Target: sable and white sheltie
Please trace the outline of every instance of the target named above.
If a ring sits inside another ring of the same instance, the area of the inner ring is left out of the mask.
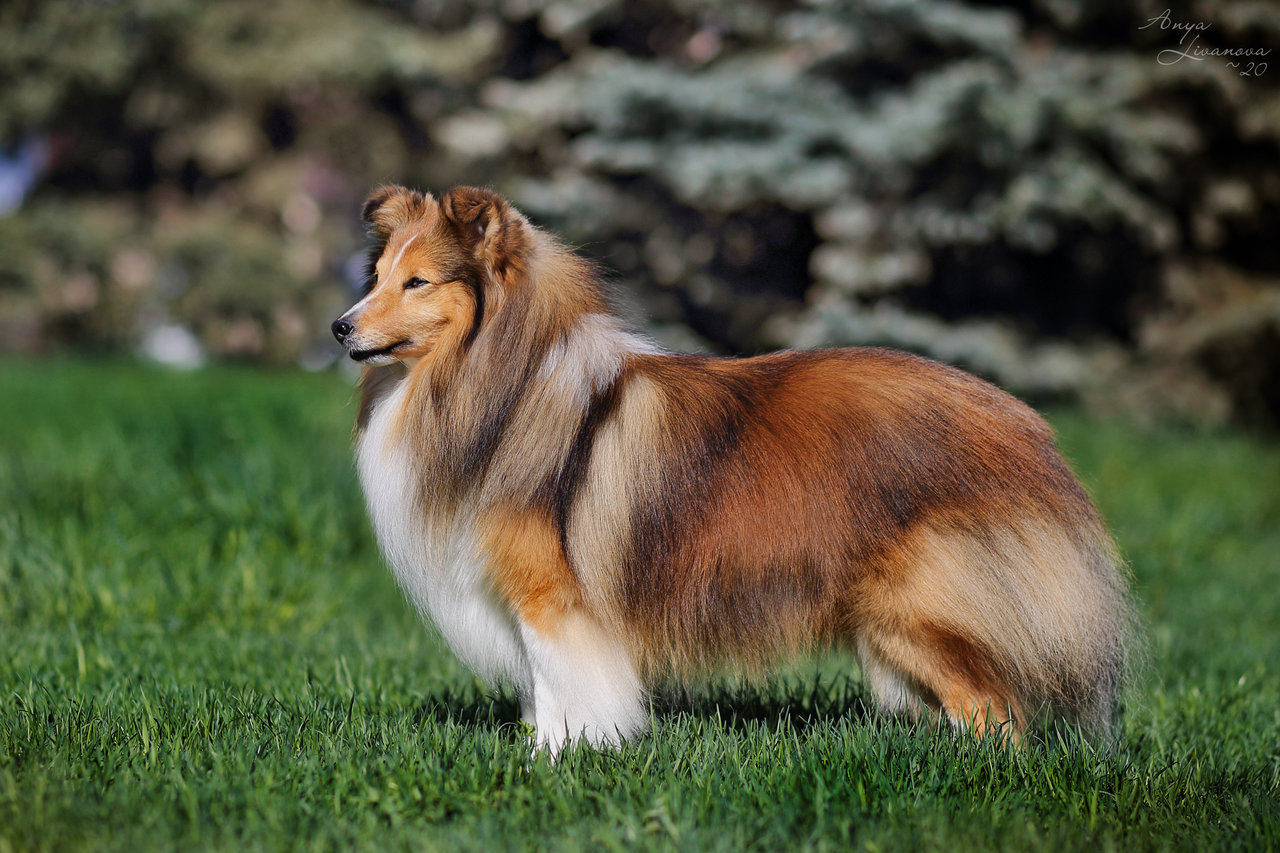
[[[882,349],[832,349],[732,359],[666,353],[627,329],[609,309],[594,269],[490,191],[461,186],[439,198],[394,186],[378,189],[362,210],[374,238],[367,295],[333,324],[333,332],[365,369],[356,430],[358,470],[378,538],[401,586],[466,665],[485,678],[514,684],[538,745],[557,753],[572,738],[608,745],[641,732],[649,720],[647,687],[724,668],[749,673],[811,647],[839,643],[856,651],[878,707],[886,713],[930,714],[966,727],[1001,726],[1014,736],[1045,707],[1095,733],[1107,731],[1125,663],[1126,587],[1110,538],[1039,416],[1013,397],[966,373],[913,355]]]

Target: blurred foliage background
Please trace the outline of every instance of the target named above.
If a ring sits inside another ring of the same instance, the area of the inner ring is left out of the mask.
[[[612,271],[620,292],[656,336],[673,347],[743,354],[780,346],[886,343],[966,366],[1025,396],[1081,399],[1093,408],[1280,427],[1280,61],[1280,7],[1269,0],[1032,0],[1003,4],[966,0],[483,0],[467,4],[442,0],[223,0],[7,0],[0,8],[0,349],[21,352],[135,352],[182,365],[229,359],[323,367],[339,357],[326,324],[349,304],[362,238],[357,209],[374,184],[395,181],[438,191],[457,183],[488,184]],[[1225,58],[1212,49],[1256,51]]]

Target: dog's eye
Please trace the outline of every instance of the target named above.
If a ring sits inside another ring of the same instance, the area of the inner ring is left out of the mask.
[[[404,283],[404,290],[412,289],[421,287],[429,284],[429,282],[417,276],[411,278]]]

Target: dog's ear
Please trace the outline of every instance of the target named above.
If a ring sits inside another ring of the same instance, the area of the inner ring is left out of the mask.
[[[427,212],[431,196],[402,186],[388,185],[381,187],[372,194],[365,203],[362,210],[362,219],[369,225],[376,236],[384,240],[397,228],[410,223],[424,216]]]
[[[529,247],[529,226],[527,220],[499,195],[488,190],[472,187],[457,187],[450,190],[441,200],[441,211],[445,219],[453,224],[463,245],[471,251],[475,257],[487,264],[495,276],[501,279],[507,279],[523,270]]]

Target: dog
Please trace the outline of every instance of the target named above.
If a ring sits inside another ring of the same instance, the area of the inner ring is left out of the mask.
[[[366,292],[331,328],[363,370],[355,440],[359,476],[380,546],[402,589],[466,665],[486,680],[513,684],[537,748],[556,753],[575,740],[614,746],[646,729],[653,685],[689,682],[720,670],[755,675],[782,658],[834,643],[856,652],[878,710],[1017,738],[1044,709],[1094,734],[1107,732],[1126,665],[1127,583],[1111,539],[1089,498],[1058,451],[1050,429],[1028,406],[981,379],[922,357],[880,348],[786,351],[744,359],[670,353],[630,330],[610,309],[598,271],[490,190],[458,186],[439,198],[395,185],[377,189],[362,208],[372,239]]]

